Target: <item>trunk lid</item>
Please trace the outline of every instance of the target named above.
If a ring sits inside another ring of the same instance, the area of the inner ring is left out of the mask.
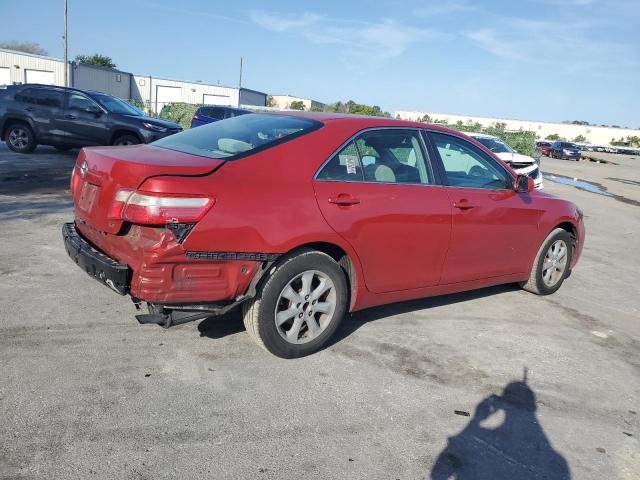
[[[202,157],[148,145],[138,145],[127,147],[95,147],[82,149],[79,154],[72,175],[72,186],[75,214],[77,219],[90,225],[101,232],[117,233],[122,225],[123,220],[107,218],[117,191],[122,188],[137,189],[148,178],[162,175],[183,176],[201,176],[211,173],[224,163],[224,160]]]

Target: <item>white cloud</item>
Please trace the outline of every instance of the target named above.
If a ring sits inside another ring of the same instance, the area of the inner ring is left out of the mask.
[[[440,15],[445,15],[454,13],[474,11],[478,7],[461,2],[453,1],[444,2],[440,0],[436,1],[432,0],[413,9],[414,14],[423,17],[428,17]]]
[[[467,37],[478,47],[498,57],[519,62],[529,63],[539,68],[543,66],[552,66],[560,72],[577,73],[594,69],[621,68],[637,66],[637,60],[628,45],[597,39],[589,36],[590,25],[585,23],[557,22],[503,18],[499,21],[500,26],[480,29],[467,33]]]
[[[356,21],[332,18],[313,13],[307,13],[300,15],[290,15],[271,12],[258,12],[254,11],[249,14],[250,19],[256,24],[271,31],[296,33],[312,43],[319,45],[336,45],[341,46],[340,57],[346,64],[356,67],[360,67],[364,65],[375,66],[381,62],[402,55],[409,47],[416,44],[444,36],[430,30],[409,26],[392,19],[382,19],[377,22]]]
[[[253,11],[248,14],[251,20],[258,25],[269,30],[280,32],[308,27],[317,22],[322,18],[318,15],[313,13],[304,13],[300,15],[284,15],[271,12],[257,11]]]

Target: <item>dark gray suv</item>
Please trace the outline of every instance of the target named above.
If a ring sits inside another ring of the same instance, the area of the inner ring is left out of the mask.
[[[579,161],[581,157],[581,151],[580,147],[573,143],[569,142],[560,141],[556,141],[551,145],[550,149],[549,154],[551,158],[568,159]]]
[[[30,153],[39,144],[51,145],[63,151],[76,147],[103,145],[127,145],[150,142],[181,131],[182,127],[175,123],[146,116],[139,110],[119,98],[99,92],[60,87],[33,84],[17,85],[0,91],[0,136],[11,150],[21,153]]]

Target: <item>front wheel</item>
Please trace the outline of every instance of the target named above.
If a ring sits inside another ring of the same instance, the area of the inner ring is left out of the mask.
[[[139,139],[135,135],[129,134],[125,134],[116,138],[113,143],[114,146],[120,146],[135,145],[141,143]]]
[[[554,293],[559,289],[569,272],[572,256],[572,238],[566,230],[556,228],[547,237],[540,248],[537,254],[528,280],[519,284],[523,289],[539,295],[548,295]]]
[[[347,310],[348,292],[345,274],[341,268],[329,255],[313,250],[304,250],[289,257],[278,265],[258,292],[257,296],[243,305],[243,314],[246,330],[255,342],[271,353],[282,358],[298,358],[318,351],[334,333]]]

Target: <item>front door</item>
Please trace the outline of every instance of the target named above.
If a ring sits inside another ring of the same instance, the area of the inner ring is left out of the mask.
[[[102,145],[107,145],[109,141],[110,130],[109,129],[108,115],[96,102],[80,92],[69,91],[67,95],[66,104],[66,108],[60,122],[64,127],[70,144],[79,146]]]
[[[487,278],[524,272],[531,267],[530,253],[537,234],[537,222],[541,212],[532,206],[530,194],[514,192],[512,176],[491,156],[470,142],[457,136],[430,131],[429,135],[444,167],[446,190],[452,206],[452,231],[450,247],[442,274],[442,283],[446,284]]]
[[[448,245],[451,227],[451,208],[447,193],[443,188],[434,185],[434,178],[418,130],[388,128],[366,131],[347,144],[329,160],[316,176],[314,186],[319,207],[325,219],[334,230],[349,242],[356,252],[362,265],[367,290],[378,293],[410,289],[438,284]]]

